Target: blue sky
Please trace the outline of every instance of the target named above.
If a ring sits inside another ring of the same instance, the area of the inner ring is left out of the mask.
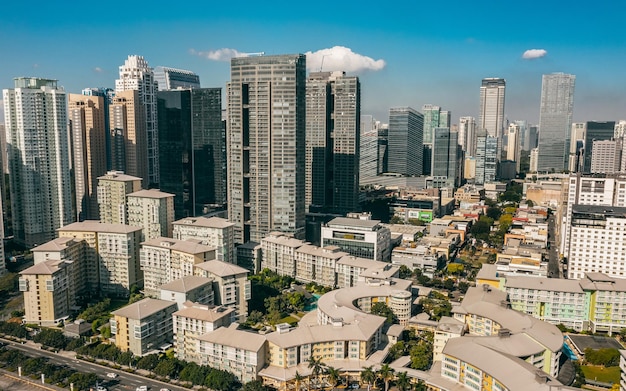
[[[220,49],[271,54],[316,52],[337,47],[324,58],[324,71],[345,66],[362,79],[362,112],[387,122],[389,107],[410,106],[420,110],[425,103],[435,104],[452,111],[454,124],[463,115],[477,116],[479,87],[482,77],[504,77],[507,81],[505,112],[510,120],[525,119],[532,123],[538,123],[541,74],[556,72],[571,73],[577,75],[573,117],[577,121],[626,119],[626,33],[620,20],[626,10],[626,3],[619,1],[574,2],[554,1],[433,1],[357,2],[296,2],[292,1],[244,2],[101,2],[99,8],[87,2],[36,2],[3,4],[0,14],[0,88],[10,88],[15,76],[34,76],[58,79],[68,92],[79,92],[83,87],[113,86],[120,66],[129,54],[143,55],[151,66],[163,65],[191,70],[199,74],[204,87],[224,87],[229,77],[229,62],[208,59],[220,57]],[[531,49],[546,50],[544,57],[523,60],[522,53]],[[308,61],[313,70],[319,70],[319,53]],[[340,59],[336,54],[348,54]]]

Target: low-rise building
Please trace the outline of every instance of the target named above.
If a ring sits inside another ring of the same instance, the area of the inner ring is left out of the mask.
[[[112,313],[113,318],[110,322],[111,326],[111,332],[114,336],[116,346],[124,352],[129,351],[135,355],[140,356],[161,351],[170,347],[173,341],[173,326],[172,315],[178,309],[175,302],[159,300],[150,298],[146,298],[117,310]]]
[[[388,261],[390,257],[390,246],[391,234],[389,229],[380,224],[379,220],[364,220],[353,218],[338,217],[332,220],[322,227],[321,236],[321,247],[336,246],[342,250],[356,257],[371,259],[379,261]]]

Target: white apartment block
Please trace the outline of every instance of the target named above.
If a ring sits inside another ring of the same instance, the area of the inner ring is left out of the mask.
[[[235,263],[234,250],[234,224],[225,219],[217,217],[187,217],[173,223],[173,238],[181,240],[194,239],[200,240],[203,244],[215,247],[216,251],[216,259],[230,263]]]
[[[159,290],[161,300],[172,301],[177,303],[179,309],[183,308],[186,302],[192,302],[201,305],[214,305],[213,281],[212,279],[192,275],[174,280],[161,286]]]
[[[220,306],[218,307],[190,302],[186,302],[180,309],[173,314],[174,351],[178,359],[200,364],[202,360],[199,351],[199,342],[198,338],[204,334],[212,332],[221,327],[228,327],[233,319],[234,309]]]
[[[142,227],[142,240],[148,240],[160,237],[172,237],[172,226],[174,219],[174,195],[156,190],[152,189],[150,190],[142,190],[132,193],[127,196],[127,208],[128,224]]]
[[[339,217],[332,220],[322,227],[321,232],[321,247],[336,246],[342,250],[356,257],[366,258],[378,261],[388,261],[390,258],[390,252],[391,234],[389,229],[380,224],[380,221],[374,220],[363,220],[355,218],[349,218]]]
[[[248,278],[248,270],[232,264],[217,260],[213,260],[195,265],[194,270],[194,275],[203,277],[213,279],[213,283],[214,301],[216,305],[220,305],[236,309],[234,316],[239,322],[245,320],[248,314],[248,301],[251,297],[251,284]]]
[[[215,259],[215,248],[201,244],[198,240],[180,240],[160,237],[143,242],[141,245],[140,256],[140,263],[144,278],[144,289],[147,296],[157,297],[159,294],[159,288],[163,285],[184,277],[193,275],[195,265]]]
[[[306,243],[302,240],[293,238],[294,236],[282,234],[278,232],[272,232],[261,240],[262,252],[262,261],[261,268],[264,269],[266,268],[279,274],[296,278],[296,268],[295,251]]]
[[[127,224],[127,208],[126,199],[127,195],[141,190],[141,184],[142,178],[126,175],[122,172],[118,171],[110,171],[105,175],[98,178],[97,196],[99,207],[100,220],[102,223],[115,224]]]
[[[623,142],[622,138],[617,140],[593,140],[591,163],[591,173],[604,173],[608,174],[621,172],[623,170],[622,165]]]
[[[140,267],[139,251],[141,239],[141,227],[118,224],[107,224],[96,221],[84,221],[64,226],[58,230],[59,237],[67,237],[85,240],[88,248],[85,263],[85,271],[88,287],[92,289],[99,289],[101,293],[106,295],[129,296],[131,286],[141,284],[143,277]]]

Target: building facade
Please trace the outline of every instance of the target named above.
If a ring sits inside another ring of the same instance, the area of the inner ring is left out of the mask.
[[[498,139],[497,159],[500,160],[502,138],[505,126],[504,117],[505,97],[506,81],[501,78],[486,78],[482,80],[480,91],[480,104],[478,124],[478,131],[486,131],[488,135]]]
[[[396,108],[391,108],[389,115],[390,120],[387,138],[387,153],[388,157],[387,166],[387,171],[393,173],[409,176],[417,176],[422,175],[423,169],[423,138],[424,116],[415,110],[409,107],[400,107]]]
[[[498,144],[498,139],[487,134],[487,133],[483,131],[478,133],[477,142],[475,172],[475,183],[481,185],[489,182],[493,182],[496,178],[498,159],[497,150]]]
[[[199,240],[205,245],[211,246],[216,249],[216,259],[222,261],[229,263],[235,263],[234,248],[234,224],[225,219],[217,217],[212,217],[208,218],[204,217],[190,217],[173,222],[173,238],[180,240],[194,239]]]
[[[587,121],[585,128],[583,163],[583,173],[591,173],[591,163],[593,156],[593,147],[595,142],[614,139],[615,121]]]
[[[141,190],[141,178],[128,175],[118,171],[110,171],[98,178],[97,196],[99,207],[99,214],[101,223],[114,224],[127,224],[127,203],[126,198],[129,194],[137,192]]]
[[[169,193],[162,192],[156,189],[142,190],[132,193],[127,196],[127,224],[137,226],[142,228],[142,240],[148,240],[160,237],[172,237],[172,226],[174,219],[174,195]]]
[[[377,176],[379,172],[378,162],[379,158],[378,129],[380,122],[375,120],[372,115],[361,115],[360,126],[360,164],[359,181],[361,182],[363,178],[372,178]]]
[[[322,227],[321,240],[321,247],[332,246],[336,246],[353,256],[380,261],[388,261],[390,258],[390,248],[391,234],[389,229],[381,225],[380,221],[338,217],[332,220]]]
[[[157,83],[159,91],[171,90],[181,88],[200,88],[200,80],[198,75],[191,71],[161,66],[154,67],[154,79]]]

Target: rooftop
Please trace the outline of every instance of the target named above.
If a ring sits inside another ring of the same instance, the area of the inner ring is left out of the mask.
[[[221,218],[217,217],[209,217],[211,218],[203,217],[187,217],[174,222],[174,226],[179,225],[187,225],[200,227],[213,228],[226,228],[234,226],[235,224],[226,219]]]
[[[120,181],[120,182],[135,181],[140,181],[143,179],[138,177],[127,175],[120,171],[111,171],[106,174],[97,178],[99,180]]]
[[[167,301],[149,298],[146,298],[139,301],[121,308],[111,313],[114,314],[113,315],[136,320],[141,320],[166,309],[169,307],[176,309],[176,303],[171,301]]]
[[[111,233],[130,233],[143,230],[141,227],[119,224],[114,224],[102,223],[98,220],[87,220],[80,222],[76,222],[57,229],[58,232],[88,232]]]
[[[211,332],[198,337],[198,340],[216,344],[232,346],[232,347],[248,351],[257,352],[264,346],[266,340],[265,336],[250,332],[239,330],[237,329],[238,324],[234,323],[229,328],[221,327]]]
[[[219,320],[230,316],[236,310],[233,308],[225,307],[219,306],[219,307],[197,304],[188,301],[183,304],[184,307],[173,314],[175,316],[183,317],[191,319],[195,319],[208,322],[215,322]]]
[[[159,191],[161,190],[155,189],[150,189],[148,190],[142,190],[132,193],[128,194],[128,197],[132,197],[151,198],[159,199],[171,197],[173,197],[176,195],[169,193]]]
[[[217,276],[222,277],[232,276],[249,272],[248,270],[239,266],[218,260],[212,260],[195,265],[196,268],[206,271],[212,274]]]
[[[52,240],[48,242],[36,247],[31,250],[33,252],[55,252],[64,250],[69,247],[81,241],[75,241],[75,238],[69,237],[60,237]]]
[[[55,273],[61,269],[67,266],[68,263],[64,260],[51,260],[36,264],[20,272],[21,275],[51,275]]]
[[[159,237],[141,243],[142,246],[150,246],[164,248],[168,248],[175,251],[178,251],[190,254],[199,254],[217,250],[214,247],[205,245],[199,240],[194,239],[182,240],[163,237]]]
[[[381,221],[375,220],[364,220],[353,218],[337,217],[327,223],[327,227],[350,227],[364,229],[373,230],[373,228],[379,225]]]
[[[162,290],[175,292],[186,293],[203,286],[208,284],[212,284],[213,280],[212,279],[198,276],[188,276],[175,280],[163,285],[158,289]]]

